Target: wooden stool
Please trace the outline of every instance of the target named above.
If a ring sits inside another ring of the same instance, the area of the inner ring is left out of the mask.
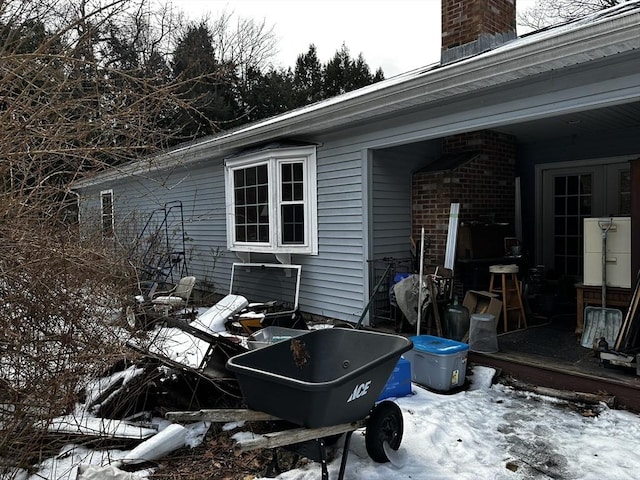
[[[496,265],[490,266],[489,271],[491,274],[489,291],[493,293],[500,293],[502,298],[502,310],[504,326],[504,331],[508,332],[508,312],[514,310],[518,311],[518,328],[527,327],[526,318],[522,302],[520,284],[517,276],[519,268],[516,264],[510,265]],[[495,277],[500,276],[499,281],[499,285],[494,285],[497,283]]]

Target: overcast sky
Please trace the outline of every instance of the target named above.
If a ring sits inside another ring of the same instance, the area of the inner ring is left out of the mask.
[[[193,19],[197,19],[208,13],[214,18],[224,11],[234,13],[237,17],[265,20],[268,27],[273,25],[279,51],[276,61],[278,67],[294,67],[298,55],[306,53],[311,42],[316,45],[320,62],[325,64],[345,43],[353,59],[361,53],[372,71],[382,68],[386,78],[438,61],[440,53],[441,0],[171,0],[172,4],[185,12]],[[535,0],[517,0],[518,11],[532,5]]]

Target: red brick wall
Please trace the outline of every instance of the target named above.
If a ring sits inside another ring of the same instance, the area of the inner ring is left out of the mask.
[[[418,244],[423,226],[430,245],[425,250],[425,257],[435,264],[443,264],[445,254],[451,203],[460,203],[459,222],[481,221],[514,223],[515,187],[515,142],[512,136],[486,130],[449,137],[443,139],[443,153],[479,152],[478,156],[466,163],[448,171],[416,173],[412,181],[412,234]]]
[[[494,35],[499,33],[516,32],[515,0],[442,0],[442,49],[445,50],[449,48],[466,44],[475,41],[482,34]]]

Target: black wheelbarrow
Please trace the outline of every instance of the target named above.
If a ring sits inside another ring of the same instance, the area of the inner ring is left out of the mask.
[[[296,435],[289,435],[292,444],[298,445],[295,451],[322,463],[322,479],[328,478],[326,467],[325,439],[332,435],[346,433],[339,479],[343,478],[351,434],[359,428],[366,427],[365,441],[368,454],[375,461],[383,463],[389,461],[385,448],[398,449],[402,440],[403,422],[401,410],[393,401],[376,402],[401,355],[412,348],[412,342],[406,337],[362,330],[336,327],[310,331],[294,338],[232,357],[227,361],[227,368],[235,373],[249,410],[263,412],[301,427]],[[309,453],[308,438],[313,438],[319,446],[317,458]]]

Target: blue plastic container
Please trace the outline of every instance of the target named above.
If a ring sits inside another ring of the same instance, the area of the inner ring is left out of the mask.
[[[412,393],[411,382],[411,363],[406,359],[401,356],[377,401],[383,400],[387,398],[397,398],[413,394]]]
[[[469,348],[468,344],[444,338],[427,335],[412,336],[410,339],[413,343],[413,349],[405,353],[404,357],[411,362],[412,381],[439,392],[446,392],[454,388],[464,385],[466,374],[467,359]]]

